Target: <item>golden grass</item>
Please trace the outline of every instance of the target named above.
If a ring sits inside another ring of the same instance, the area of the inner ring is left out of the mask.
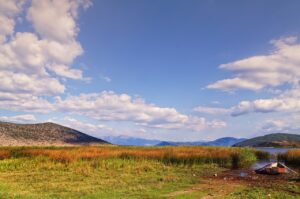
[[[241,157],[247,150],[235,148],[209,147],[79,147],[75,148],[45,149],[42,148],[24,149],[18,152],[24,156],[46,156],[53,160],[63,162],[70,162],[82,159],[107,158],[119,158],[128,159],[132,158],[137,159],[152,159],[161,161],[165,163],[179,164],[181,163],[185,164],[206,163],[216,163],[222,166],[229,166],[233,163],[240,164],[241,160],[248,157]],[[251,162],[255,153],[250,153],[251,158],[250,159]]]

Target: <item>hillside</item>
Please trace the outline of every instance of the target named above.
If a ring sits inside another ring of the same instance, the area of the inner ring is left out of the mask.
[[[15,146],[46,145],[79,145],[102,144],[107,144],[107,142],[103,140],[87,135],[76,130],[53,123],[26,124],[19,124],[4,122],[0,122],[0,146]]]
[[[300,147],[300,135],[292,134],[276,133],[278,134],[270,134],[263,136],[261,136],[246,140],[235,144],[234,146],[241,147]]]

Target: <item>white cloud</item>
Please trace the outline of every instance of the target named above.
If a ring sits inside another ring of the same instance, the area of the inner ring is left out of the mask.
[[[76,58],[82,54],[83,50],[80,44],[76,39],[77,34],[79,30],[76,20],[78,15],[78,9],[82,7],[86,8],[92,4],[87,0],[45,0],[41,1],[35,0],[31,1],[21,0],[14,0],[8,1],[4,0],[0,0],[0,77],[1,81],[0,88],[0,107],[3,109],[45,112],[53,110],[53,106],[43,96],[54,96],[64,93],[66,88],[60,79],[64,78],[85,80],[81,70],[72,68],[70,66]],[[27,14],[27,19],[31,22],[36,32],[14,32],[15,20],[23,16]],[[14,100],[10,101],[1,99],[1,96],[10,96],[15,95]],[[28,1],[28,12],[24,14],[23,4]],[[49,110],[42,110],[42,105],[44,105]]]
[[[273,98],[267,99],[259,99],[252,101],[244,101],[240,102],[237,106],[232,107],[232,114],[233,116],[237,116],[253,112],[258,112],[262,113],[271,112],[299,112],[300,110],[300,88],[294,88],[286,91],[279,95]]]
[[[100,93],[81,94],[78,96],[70,96],[63,100],[59,97],[57,98],[55,106],[59,110],[65,112],[69,112],[81,115],[84,115],[90,118],[102,121],[130,121],[143,126],[166,129],[188,129],[198,131],[208,128],[220,128],[226,125],[223,121],[208,121],[204,118],[190,116],[177,112],[177,110],[173,108],[163,108],[156,106],[153,104],[147,104],[142,98],[133,98],[126,94],[116,94],[110,91],[105,91]]]
[[[9,122],[18,122],[22,123],[35,122],[36,120],[35,116],[30,114],[27,114],[25,115],[8,116],[0,116],[0,121]]]
[[[260,90],[266,87],[275,87],[286,83],[292,85],[297,85],[300,79],[300,45],[297,41],[297,37],[289,37],[285,38],[282,38],[278,40],[272,40],[271,43],[275,49],[270,54],[266,55],[259,55],[240,60],[235,61],[230,63],[220,65],[221,69],[231,70],[237,73],[236,74],[235,77],[228,79],[221,80],[207,86],[207,88],[214,89],[219,89],[223,90],[228,91],[239,89]]]
[[[12,19],[18,14],[21,12],[24,1],[20,0],[9,0],[11,1],[5,0],[0,0],[0,25],[1,23],[0,30],[0,44],[5,41],[7,36],[11,35],[14,31],[15,21]]]
[[[48,122],[52,122],[59,123],[62,125],[78,130],[83,132],[87,132],[95,134],[99,133],[99,135],[102,133],[112,132],[113,130],[113,129],[104,125],[100,124],[93,124],[81,121],[71,117],[64,117],[63,120],[53,119],[48,120]]]
[[[1,78],[0,90],[1,92],[14,93],[28,93],[36,95],[52,95],[56,94],[63,93],[65,89],[65,86],[60,83],[57,79],[46,76],[40,76],[33,74],[15,73],[8,71],[0,71],[0,80]]]
[[[299,134],[300,130],[300,122],[299,124],[300,119],[299,115],[291,115],[284,118],[278,119],[273,119],[275,118],[265,120],[262,124],[259,129],[259,131],[265,134],[276,133],[294,133]]]
[[[230,110],[225,108],[210,107],[204,106],[197,106],[199,107],[195,107],[193,110],[200,113],[215,114],[226,114],[230,112]]]
[[[14,111],[36,112],[45,113],[55,110],[54,109],[54,105],[47,101],[47,100],[40,97],[34,96],[30,94],[17,94],[4,92],[0,92],[0,109]]]
[[[101,80],[102,79],[107,82],[111,82],[112,80],[110,77],[106,76],[101,76]]]
[[[52,64],[47,66],[50,70],[54,72],[58,75],[64,77],[72,79],[81,79],[83,78],[82,73],[82,71],[77,69],[69,69],[68,66],[64,65]]]
[[[83,4],[86,7],[89,3],[89,1],[67,0],[42,0],[44,1],[37,0],[33,0],[31,6],[28,10],[27,19],[33,23],[33,26],[42,38],[53,40],[65,43],[68,42],[72,42],[76,36],[79,29],[77,25],[75,20],[77,16],[77,8]]]

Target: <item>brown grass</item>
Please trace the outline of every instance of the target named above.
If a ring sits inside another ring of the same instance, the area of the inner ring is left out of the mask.
[[[233,148],[211,147],[141,147],[79,147],[77,148],[71,148],[49,149],[38,148],[34,149],[25,149],[20,151],[19,153],[24,156],[46,156],[53,160],[63,162],[70,162],[82,159],[107,158],[137,159],[153,159],[161,161],[165,163],[172,164],[189,164],[210,163],[214,163],[218,164],[222,166],[230,166],[234,163],[239,165],[235,167],[240,167],[247,162],[245,162],[245,157],[241,155],[249,151],[243,149]],[[242,160],[244,162],[241,164]]]

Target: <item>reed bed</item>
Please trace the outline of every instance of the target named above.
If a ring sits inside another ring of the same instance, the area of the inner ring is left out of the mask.
[[[6,159],[11,157],[11,152],[8,150],[0,150],[0,159]]]
[[[103,146],[101,147],[88,147],[66,148],[52,148],[48,149],[40,148],[23,149],[18,151],[18,155],[27,157],[38,156],[46,156],[53,160],[66,163],[81,160],[86,160],[98,158],[110,158],[133,159],[146,159],[157,160],[167,164],[179,164],[188,165],[209,163],[210,164],[217,164],[223,167],[229,167],[238,168],[248,166],[256,160],[255,151],[250,149],[231,148],[215,147],[121,147]]]
[[[300,167],[300,149],[292,149],[288,151],[288,152],[281,154],[278,155],[278,159],[285,162],[287,164],[292,165],[298,167]]]

